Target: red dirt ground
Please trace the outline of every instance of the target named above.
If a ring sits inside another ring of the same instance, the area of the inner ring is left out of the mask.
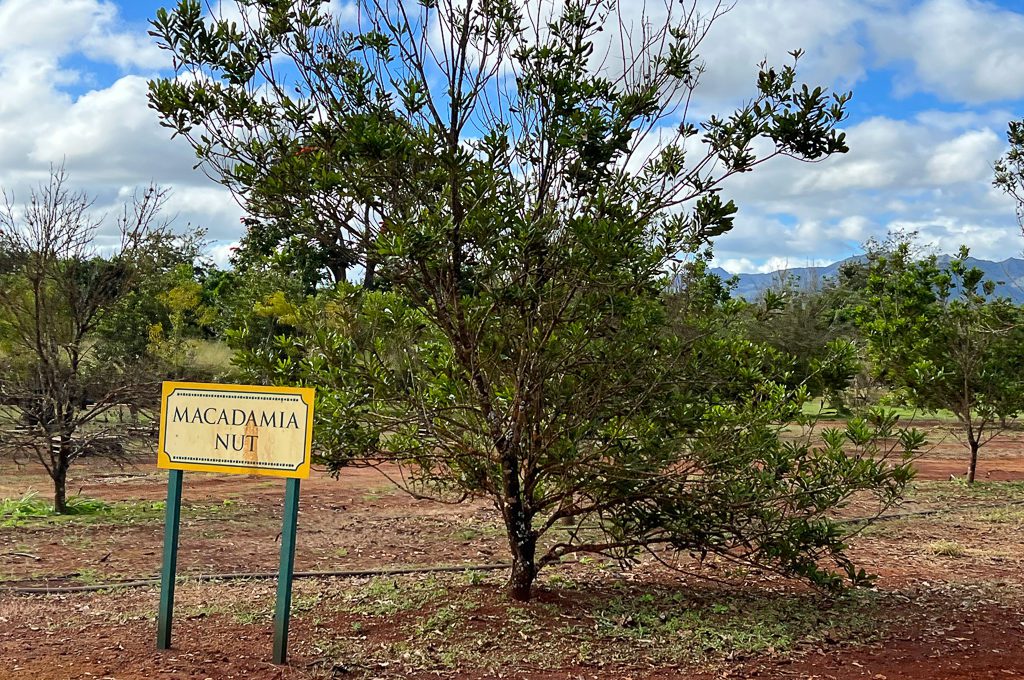
[[[273,581],[203,584],[185,581],[179,589],[174,651],[162,653],[154,650],[156,588],[38,597],[0,592],[0,679],[271,678],[313,680],[328,678],[674,678],[936,679],[1024,678],[1024,511],[989,517],[977,509],[1024,499],[1021,489],[1013,497],[996,484],[969,491],[949,477],[964,475],[965,461],[960,443],[936,430],[938,444],[916,463],[923,490],[900,512],[939,507],[951,512],[879,525],[856,539],[851,552],[856,562],[879,575],[878,588],[886,597],[874,637],[796,641],[787,651],[715,655],[710,660],[645,658],[642,639],[631,643],[629,658],[617,656],[616,646],[599,636],[579,641],[556,632],[568,621],[589,621],[571,601],[582,591],[563,591],[555,580],[546,581],[547,594],[522,609],[531,624],[507,623],[518,616],[498,589],[500,574],[472,594],[483,602],[470,618],[477,634],[510,648],[497,669],[440,657],[465,629],[441,627],[433,633],[416,632],[429,617],[444,613],[446,599],[394,616],[359,616],[338,608],[336,600],[366,581],[302,580],[296,586],[297,611],[293,623],[291,664],[281,669],[270,663],[272,631],[265,604],[272,601]],[[351,469],[335,480],[319,473],[303,484],[297,571],[414,565],[493,563],[504,559],[503,540],[490,507],[483,503],[452,506],[413,499],[395,490],[373,469]],[[37,523],[0,529],[0,587],[46,583],[71,585],[153,576],[158,572],[163,528],[158,510],[129,521],[113,523]],[[184,574],[276,570],[283,483],[260,478],[189,474],[186,479],[179,571]],[[158,501],[164,499],[166,476],[148,465],[122,471],[91,462],[74,472],[70,490],[112,502]],[[1003,434],[982,451],[978,479],[982,481],[1024,481],[1024,431]],[[30,488],[46,493],[46,480],[33,469],[0,461],[0,498],[21,496]],[[567,566],[558,578],[593,578],[598,590],[610,579],[643,584],[642,578],[599,567]],[[603,647],[598,661],[542,666],[530,655],[548,643],[556,647],[550,658],[560,663],[591,642]],[[684,587],[698,593],[710,583],[702,578],[734,578],[690,563]],[[462,576],[445,581],[449,593],[464,594],[467,587]],[[248,601],[261,603],[251,620],[239,620]],[[647,564],[654,580],[678,578]],[[375,659],[371,665],[348,664],[348,659]],[[322,640],[337,641],[338,648],[326,649]],[[415,659],[421,645],[428,658]]]

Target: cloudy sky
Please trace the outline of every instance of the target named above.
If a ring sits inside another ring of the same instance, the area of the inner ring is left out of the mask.
[[[912,228],[947,253],[966,242],[976,256],[1001,260],[1024,251],[1011,202],[991,188],[991,164],[1004,151],[1006,122],[1024,117],[1024,0],[736,0],[735,8],[716,23],[702,51],[708,65],[702,92],[706,105],[737,100],[751,92],[756,66],[762,59],[785,64],[788,51],[799,47],[807,52],[800,71],[806,81],[855,92],[846,127],[851,153],[815,165],[781,159],[733,182],[727,191],[742,208],[736,229],[716,243],[717,263],[735,273],[830,261],[854,254],[870,235],[883,236],[891,228]],[[214,240],[213,255],[222,262],[240,231],[241,210],[225,191],[194,169],[191,149],[159,126],[146,101],[146,80],[167,73],[168,60],[146,34],[146,21],[169,0],[0,0],[0,185],[20,197],[62,159],[76,185],[97,196],[97,206],[112,206],[138,186],[154,181],[174,190],[169,209],[178,215],[178,226],[203,225]]]

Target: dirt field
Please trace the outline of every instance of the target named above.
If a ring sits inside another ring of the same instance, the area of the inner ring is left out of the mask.
[[[433,565],[478,566],[465,572],[297,580],[289,667],[270,664],[274,580],[183,581],[178,589],[173,651],[155,651],[156,587],[118,588],[98,592],[37,596],[0,592],[0,678],[64,679],[73,678],[543,678],[1024,678],[1024,432],[1007,432],[983,451],[978,484],[973,490],[949,477],[964,473],[963,452],[956,440],[934,432],[938,444],[920,462],[914,492],[898,513],[940,510],[873,525],[854,541],[851,553],[861,565],[879,575],[877,586],[830,603],[798,583],[709,561],[672,571],[652,561],[626,573],[601,560],[584,560],[543,573],[539,597],[527,605],[513,604],[500,593],[504,572],[484,570],[506,559],[494,512],[483,503],[449,506],[408,498],[373,470],[348,470],[337,481],[321,474],[303,483],[297,571],[354,570]],[[109,502],[107,512],[70,518],[29,518],[0,528],[0,588],[102,584],[155,576],[159,570],[166,475],[147,466],[122,471],[94,464],[74,471],[69,491]],[[276,571],[283,482],[267,479],[196,474],[186,474],[179,572],[184,575]],[[30,489],[48,494],[47,480],[34,469],[0,461],[0,498],[20,497]]]

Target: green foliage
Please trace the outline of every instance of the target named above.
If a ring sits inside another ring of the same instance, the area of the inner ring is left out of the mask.
[[[95,242],[100,223],[92,217],[92,198],[69,189],[63,168],[53,168],[49,180],[32,191],[28,201],[17,212],[7,195],[0,214],[0,399],[24,424],[13,444],[39,461],[53,480],[55,506],[60,513],[66,510],[65,489],[69,467],[83,455],[122,456],[126,437],[123,430],[98,428],[108,413],[128,404],[134,417],[138,409],[153,405],[160,378],[187,375],[189,363],[184,338],[186,321],[198,308],[192,265],[203,243],[200,231],[184,237],[174,234],[159,216],[168,192],[152,186],[130,198],[117,221],[121,247],[101,255]]]
[[[855,334],[843,311],[847,291],[833,281],[811,282],[802,288],[790,278],[783,278],[778,284],[764,291],[759,299],[746,307],[746,332],[753,340],[764,343],[792,357],[792,385],[805,384],[813,396],[821,396],[838,414],[847,411],[842,396],[853,379],[862,369],[859,351],[853,340]]]
[[[393,84],[399,89],[383,98],[379,82],[362,56],[388,50],[383,36],[372,29],[363,35],[348,34],[327,20],[322,0],[298,0],[282,3],[268,0],[242,3],[241,22],[203,20],[200,3],[184,1],[171,11],[159,9],[149,33],[174,54],[177,70],[205,77],[192,81],[172,77],[150,83],[150,100],[165,125],[191,141],[200,159],[232,189],[246,195],[247,231],[234,262],[241,272],[269,263],[276,271],[296,274],[308,292],[324,282],[343,281],[354,265],[362,263],[365,283],[372,285],[374,271],[364,257],[373,238],[370,221],[379,219],[378,203],[395,197],[409,123],[388,105],[397,96],[414,105],[416,84]],[[271,67],[271,58],[294,66],[304,76],[285,82],[276,75],[288,70],[281,62]]]
[[[20,498],[0,499],[0,527],[15,526],[26,518],[47,516],[52,513],[53,506],[42,499],[33,491]]]
[[[561,516],[601,523],[603,551],[629,563],[642,545],[665,543],[678,550],[735,553],[740,543],[748,546],[744,559],[773,564],[825,587],[839,587],[842,575],[857,583],[867,577],[842,556],[844,527],[828,518],[828,513],[858,491],[872,492],[884,507],[896,499],[912,473],[906,458],[924,444],[919,432],[898,430],[896,417],[882,412],[850,420],[845,430],[825,430],[821,446],[779,439],[781,425],[801,418],[807,390],[786,387],[785,359],[770,349],[730,335],[706,335],[680,350],[676,336],[634,338],[619,334],[620,346],[586,348],[586,357],[600,356],[603,350],[617,359],[599,365],[605,376],[590,371],[557,389],[568,376],[553,375],[542,427],[562,431],[535,464],[559,472],[540,479],[531,501],[541,509],[546,528]],[[250,375],[318,387],[316,442],[324,462],[336,470],[353,459],[392,459],[409,467],[414,492],[449,497],[492,494],[502,475],[501,460],[484,454],[488,442],[467,403],[471,398],[443,338],[396,294],[346,286],[333,293],[275,307],[276,322],[289,327],[288,332],[239,355],[240,367]],[[620,400],[607,399],[606,412],[576,405],[589,389],[606,389],[611,377],[620,389],[634,388]],[[587,545],[582,534],[572,533],[569,540],[580,542],[554,547],[549,560]],[[659,351],[678,353],[668,367],[640,358]],[[842,569],[838,574],[821,568],[822,560],[832,560]],[[892,439],[898,444],[888,450],[877,443]]]
[[[597,64],[616,14],[614,1],[579,0],[551,6],[538,32],[520,4],[507,0],[440,9],[437,4],[361,3],[363,33],[348,33],[324,19],[318,2],[247,0],[243,25],[202,21],[197,3],[185,1],[154,19],[153,33],[174,58],[180,75],[151,82],[150,100],[166,125],[190,141],[205,166],[247,201],[262,226],[248,231],[257,268],[297,267],[296,287],[256,281],[252,305],[239,309],[230,341],[238,351],[238,368],[253,380],[317,386],[318,456],[335,470],[356,458],[399,462],[411,492],[448,498],[489,497],[502,515],[513,559],[511,595],[526,600],[538,569],[575,552],[602,553],[629,564],[645,549],[688,550],[768,565],[829,588],[866,578],[844,557],[844,530],[828,517],[854,493],[864,491],[884,507],[895,500],[910,474],[906,458],[919,442],[911,437],[887,451],[872,451],[872,438],[896,435],[889,421],[845,432],[821,445],[781,440],[779,430],[800,414],[808,389],[793,386],[783,354],[730,331],[734,310],[721,283],[705,274],[711,240],[731,229],[737,207],[719,196],[722,182],[779,154],[813,161],[847,149],[840,124],[849,96],[797,84],[795,64],[759,70],[750,102],[729,115],[693,124],[677,115],[696,89],[702,67],[696,54],[705,21],[675,10],[621,74]],[[571,531],[548,541],[548,530],[562,522],[599,525],[598,537]],[[270,67],[274,58],[290,61],[302,76],[284,87]],[[332,270],[335,287],[310,296],[319,266]],[[363,286],[348,285],[344,275],[357,263],[366,273]],[[445,59],[431,46],[434,34],[448,40]],[[289,260],[267,256],[285,243]],[[846,447],[879,454],[847,457]]]
[[[1024,120],[1012,121],[1008,124],[1007,138],[1010,148],[1003,157],[996,161],[994,169],[995,173],[994,185],[1004,191],[1016,201],[1018,221],[1024,229]]]
[[[193,264],[199,260],[204,243],[201,232],[192,232],[189,237],[163,249],[147,247],[146,260],[138,263],[140,274],[131,288],[104,310],[96,334],[99,343],[97,350],[104,359],[115,361],[136,361],[156,359],[168,366],[184,366],[192,363],[191,340],[212,335],[218,322],[217,302],[204,295],[204,281],[208,271]],[[188,377],[198,379],[205,376],[194,374]]]

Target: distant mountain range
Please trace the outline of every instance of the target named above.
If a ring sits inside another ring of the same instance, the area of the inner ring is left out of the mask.
[[[797,267],[766,273],[737,273],[738,283],[734,291],[734,296],[752,300],[756,299],[762,291],[776,285],[786,276],[793,277],[798,285],[812,285],[816,282],[820,283],[829,278],[834,278],[843,264],[862,260],[864,256],[858,256],[820,267]],[[977,267],[984,271],[986,279],[997,282],[996,294],[1010,298],[1017,304],[1024,304],[1024,259],[1011,258],[998,262],[972,258],[968,258],[967,265]],[[723,279],[728,279],[734,275],[720,268],[710,270]],[[940,263],[948,261],[950,256],[939,256]]]

